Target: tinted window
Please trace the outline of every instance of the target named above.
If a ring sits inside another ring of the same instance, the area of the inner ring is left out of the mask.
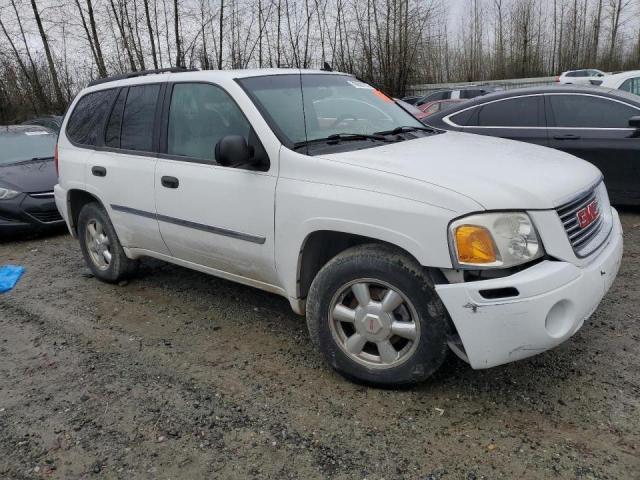
[[[620,90],[623,90],[632,93],[636,95],[640,95],[640,77],[635,77],[637,78],[631,78],[627,80],[620,86]]]
[[[120,139],[122,119],[127,92],[127,88],[120,89],[120,91],[107,124],[105,136],[105,145],[110,147],[119,148],[120,146]]]
[[[141,151],[152,151],[153,147],[153,132],[156,104],[157,97],[160,89],[160,84],[130,87],[129,89],[122,119],[120,148]]]
[[[460,93],[460,98],[466,99],[470,99],[475,98],[479,96],[481,96],[486,92],[483,90],[477,89],[469,89],[465,90],[461,90]]]
[[[471,109],[462,111],[451,116],[450,119],[453,123],[459,126],[470,126],[470,119],[475,119],[475,113],[477,113],[477,109]]]
[[[202,84],[176,84],[173,89],[169,114],[167,142],[167,153],[205,160],[214,161],[215,146],[221,138],[227,135],[239,135],[244,137],[249,144],[250,125],[236,104],[225,91],[212,85]]]
[[[82,97],[78,102],[67,124],[66,131],[68,138],[73,142],[85,145],[96,145],[102,133],[104,122],[116,93],[116,89],[111,89],[90,93]]]
[[[535,96],[528,97],[520,97],[487,104],[479,107],[477,126],[535,127],[540,125],[539,119],[540,117],[539,111],[540,105],[539,97]]]
[[[548,95],[551,104],[555,120],[555,125],[559,127],[590,128],[628,128],[629,117],[640,114],[640,110],[618,102],[600,97],[581,95]]]

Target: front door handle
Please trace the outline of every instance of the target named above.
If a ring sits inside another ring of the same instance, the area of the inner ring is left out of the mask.
[[[105,177],[107,172],[105,167],[99,166],[93,166],[91,170],[93,175],[99,177]]]
[[[175,177],[169,176],[162,176],[161,179],[161,183],[163,187],[175,189],[178,188],[179,184],[179,180]]]
[[[557,135],[553,137],[556,140],[577,140],[581,139],[581,137],[577,135],[571,134],[567,134],[565,135]]]

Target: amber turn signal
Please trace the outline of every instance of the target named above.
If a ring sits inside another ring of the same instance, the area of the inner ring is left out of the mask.
[[[497,261],[495,244],[492,236],[486,228],[474,225],[461,225],[455,229],[455,237],[458,260],[460,263],[481,264],[489,264]]]

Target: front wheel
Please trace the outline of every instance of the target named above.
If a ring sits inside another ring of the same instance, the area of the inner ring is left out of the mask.
[[[375,385],[386,386],[414,384],[426,379],[438,369],[446,357],[448,328],[444,308],[437,295],[429,274],[412,258],[388,246],[371,244],[352,248],[338,255],[322,268],[312,284],[307,301],[307,319],[310,335],[332,367],[347,378]]]

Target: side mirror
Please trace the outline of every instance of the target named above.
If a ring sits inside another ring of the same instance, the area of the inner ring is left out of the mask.
[[[227,135],[220,139],[215,148],[215,158],[218,164],[224,166],[235,167],[237,166],[251,164],[253,159],[252,150],[248,145],[246,140],[243,136],[237,135]]]
[[[633,128],[640,129],[640,116],[634,116],[629,119],[629,126]]]

